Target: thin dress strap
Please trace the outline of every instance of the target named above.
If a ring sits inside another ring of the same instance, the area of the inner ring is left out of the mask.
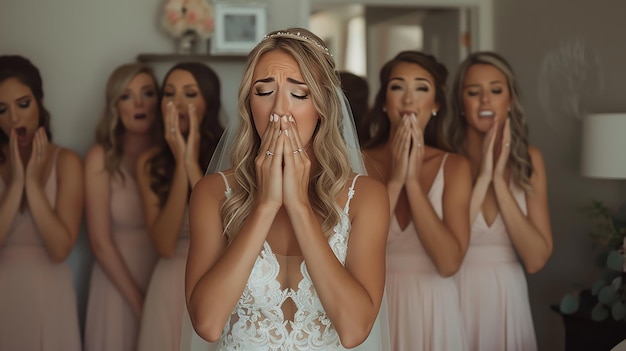
[[[344,207],[344,212],[347,214],[349,214],[349,208],[350,202],[353,197],[355,193],[354,187],[355,188],[356,181],[361,175],[362,174],[357,174],[354,178],[352,183],[349,189],[348,190],[348,198]]]
[[[443,169],[444,166],[448,156],[450,155],[448,154],[450,153],[446,152],[443,157],[442,161],[440,165],[440,169]]]
[[[223,172],[219,171],[218,173],[220,174],[225,184],[226,191],[225,189],[224,193],[226,198],[230,198],[232,194],[232,189],[229,184],[227,178]],[[226,225],[224,227],[222,235],[223,235],[227,232],[226,231],[232,222],[237,213],[238,213],[239,209],[237,209]]]
[[[221,175],[225,184],[225,187],[226,189],[224,193],[227,198],[231,198],[230,197],[232,194],[232,189],[229,184],[227,178],[223,172],[219,171],[218,173]]]

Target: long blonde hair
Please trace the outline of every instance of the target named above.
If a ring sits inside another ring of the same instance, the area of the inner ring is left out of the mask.
[[[327,237],[331,235],[334,227],[339,221],[342,209],[337,206],[336,201],[352,171],[349,160],[347,147],[342,135],[342,114],[340,97],[337,92],[340,87],[339,77],[333,60],[321,39],[309,31],[301,28],[291,28],[270,33],[248,54],[248,60],[239,89],[238,108],[240,123],[231,159],[235,180],[238,186],[234,188],[231,196],[225,200],[221,209],[222,223],[230,223],[225,230],[225,234],[230,242],[239,231],[257,199],[258,191],[256,181],[255,159],[259,151],[261,140],[254,126],[250,105],[250,96],[254,70],[261,56],[270,51],[279,50],[292,56],[298,64],[304,80],[310,90],[313,104],[320,118],[312,139],[312,146],[317,162],[311,171],[309,191],[313,208],[322,220],[322,230]]]
[[[105,152],[105,168],[110,175],[118,173],[123,180],[124,177],[120,169],[120,164],[124,153],[122,139],[125,132],[125,128],[121,120],[117,105],[126,88],[133,78],[142,73],[150,76],[154,84],[155,104],[158,92],[158,84],[152,69],[146,65],[133,63],[121,65],[112,72],[108,80],[106,88],[106,104],[105,111],[98,124],[96,131],[96,142],[104,148]]]
[[[477,64],[491,65],[501,71],[506,77],[510,98],[510,110],[509,114],[511,135],[510,146],[510,156],[508,162],[514,183],[527,192],[531,191],[530,176],[531,178],[533,170],[528,148],[528,129],[524,110],[521,104],[519,88],[512,68],[502,56],[492,52],[478,52],[470,55],[460,64],[453,85],[451,97],[451,116],[448,120],[448,125],[445,129],[447,134],[447,138],[455,152],[466,155],[463,145],[466,135],[468,126],[463,110],[463,84],[469,68]]]

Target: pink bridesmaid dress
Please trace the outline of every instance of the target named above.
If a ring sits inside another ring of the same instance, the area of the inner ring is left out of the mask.
[[[16,216],[6,240],[0,247],[0,350],[49,351],[81,351],[81,344],[77,310],[77,302],[73,282],[73,272],[67,262],[57,263],[51,260],[37,230],[29,209],[27,208]],[[60,147],[55,154],[51,173],[44,186],[44,191],[50,204],[54,209],[57,191],[57,174],[56,165]],[[0,194],[7,190],[4,181],[0,178]]]
[[[124,351],[136,351],[140,320],[134,313],[129,303],[110,280],[100,265],[96,261],[92,270],[85,330],[85,351],[105,351],[109,350]],[[114,242],[133,278],[144,292],[146,291],[157,259],[157,254],[151,242],[145,227],[142,204],[136,182],[128,171],[123,168],[124,182],[118,174],[111,178],[111,201],[110,206],[112,235]]]
[[[467,349],[459,303],[459,293],[452,277],[446,278],[439,275],[435,266],[426,252],[419,239],[414,225],[411,223],[402,231],[394,215],[390,227],[387,245],[387,268],[386,287],[392,350],[397,351],[462,351]],[[447,158],[446,154],[427,196],[440,219],[443,213],[444,165]]]
[[[500,213],[491,225],[487,224],[481,211],[472,226],[470,244],[462,266],[455,277],[461,294],[461,306],[470,351],[489,351],[493,350],[510,351],[530,351],[537,350],[536,340],[530,308],[526,278]],[[510,187],[513,195],[524,214],[527,214],[527,210],[525,193],[511,183]]]
[[[174,258],[159,258],[151,278],[145,300],[139,338],[138,351],[166,351],[179,350],[181,337],[181,330],[183,323],[183,312],[186,307],[184,292],[184,283],[186,263],[189,246],[189,226],[188,211],[186,209],[178,240]]]

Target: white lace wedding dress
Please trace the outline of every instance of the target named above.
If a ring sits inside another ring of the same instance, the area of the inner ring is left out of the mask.
[[[193,329],[187,313],[183,321],[181,351],[268,350],[302,351],[307,350],[345,350],[341,345],[337,332],[328,319],[308,273],[305,262],[301,256],[281,256],[274,253],[266,241],[256,261],[244,291],[226,325],[218,343],[209,343],[200,338]],[[345,265],[350,228],[349,215],[349,205],[354,193],[356,177],[349,190],[348,197],[340,220],[328,241],[332,250],[341,263]],[[386,300],[383,296],[383,303],[378,317],[370,335],[365,342],[352,350],[367,351],[385,351],[390,350]]]

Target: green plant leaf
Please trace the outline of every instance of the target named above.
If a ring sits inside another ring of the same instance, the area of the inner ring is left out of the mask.
[[[561,301],[560,306],[560,312],[564,314],[571,314],[575,313],[578,309],[580,304],[580,301],[578,297],[573,293],[569,293],[565,295]]]
[[[624,260],[624,256],[618,252],[616,251],[611,251],[608,256],[606,262],[607,268],[620,272],[623,270]]]
[[[591,315],[592,320],[598,322],[605,320],[608,316],[610,311],[600,304],[596,304],[592,310]]]
[[[601,289],[605,286],[606,286],[606,282],[602,279],[599,279],[592,285],[591,292],[593,296],[597,296]]]
[[[610,286],[606,286],[601,289],[598,295],[598,301],[603,304],[609,306],[613,305],[612,304],[616,299],[616,293],[612,286],[608,285]]]
[[[613,279],[611,283],[611,285],[616,292],[617,292],[621,289],[622,285],[622,280],[623,282],[621,275],[619,275]]]
[[[612,305],[611,312],[612,315],[615,320],[618,321],[626,316],[626,305],[620,301],[617,301]]]

